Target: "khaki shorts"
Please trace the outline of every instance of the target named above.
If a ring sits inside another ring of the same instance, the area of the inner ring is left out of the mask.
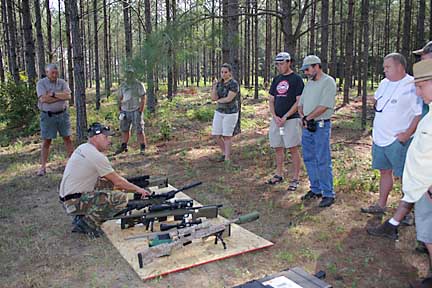
[[[125,117],[121,120],[120,121],[120,128],[121,132],[129,132],[131,128],[131,126],[138,133],[142,133],[144,130],[144,122],[142,112],[139,112],[139,110],[134,110],[136,111],[123,111],[120,113],[124,113]]]
[[[301,119],[297,118],[287,120],[284,125],[284,136],[280,135],[280,128],[276,124],[273,117],[270,124],[269,133],[269,139],[271,148],[276,148],[280,147],[289,148],[301,145],[302,128],[301,125]]]
[[[226,114],[215,111],[212,127],[212,135],[232,136],[238,119],[239,113]]]
[[[415,204],[415,220],[417,236],[417,240],[421,241],[427,244],[432,244],[432,202],[427,198],[429,198],[426,192]]]

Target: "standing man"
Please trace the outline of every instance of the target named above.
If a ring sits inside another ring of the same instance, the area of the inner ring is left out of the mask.
[[[103,153],[107,151],[112,142],[108,137],[114,134],[109,128],[99,123],[93,123],[88,130],[88,135],[89,139],[87,143],[82,144],[76,148],[67,163],[60,186],[59,193],[60,201],[62,202],[67,214],[75,216],[73,223],[74,225],[72,232],[84,233],[96,237],[100,236],[101,232],[99,227],[105,221],[126,207],[128,201],[127,194],[121,191],[103,190],[95,190],[95,185],[100,178],[110,181],[116,189],[128,191],[134,191],[143,195],[148,195],[148,191],[129,182],[124,178],[115,172],[108,159]]]
[[[298,112],[298,102],[303,91],[304,85],[303,81],[300,76],[293,72],[291,68],[291,57],[289,53],[285,52],[280,52],[275,59],[275,64],[277,69],[280,74],[273,79],[269,92],[269,108],[272,118],[270,125],[269,134],[270,146],[275,149],[276,159],[276,174],[265,183],[270,184],[276,184],[283,181],[283,166],[285,158],[285,149],[289,149],[293,162],[293,172],[292,179],[288,187],[288,191],[295,191],[299,183],[299,174],[301,162],[300,158],[299,147],[301,143],[301,123],[300,116]]]
[[[429,41],[424,47],[418,50],[413,51],[412,53],[418,57],[416,58],[420,57],[420,60],[431,59],[432,59],[432,41]],[[427,114],[429,110],[429,106],[425,103],[423,104],[422,117]]]
[[[429,274],[427,278],[411,286],[414,287],[432,287],[432,195],[432,152],[432,115],[429,111],[420,122],[410,148],[409,148],[403,176],[403,188],[404,196],[403,200],[407,202],[415,203],[415,217],[417,237],[418,241],[424,242],[429,253]],[[417,93],[430,108],[432,100],[432,59],[426,59],[414,64],[414,79]]]
[[[58,69],[56,64],[48,64],[46,67],[46,77],[38,81],[36,86],[38,99],[38,107],[40,111],[40,125],[42,142],[41,157],[41,165],[37,173],[38,176],[42,176],[46,174],[46,166],[49,155],[51,142],[57,137],[57,132],[63,137],[64,143],[68,156],[68,157],[72,154],[73,148],[71,137],[71,127],[68,110],[68,101],[71,97],[71,92],[69,86],[66,81],[58,78]]]
[[[129,66],[125,69],[126,75],[126,81],[121,83],[118,93],[118,105],[120,113],[119,120],[120,118],[120,128],[122,135],[122,142],[120,147],[116,150],[115,154],[129,151],[127,146],[130,136],[131,125],[136,132],[137,139],[140,144],[140,153],[144,155],[146,144],[144,130],[143,112],[145,107],[146,97],[146,92],[143,84],[135,78],[135,71],[133,67]]]
[[[333,187],[333,181],[330,142],[331,128],[330,119],[334,112],[336,92],[336,84],[333,78],[322,71],[320,58],[314,55],[309,55],[304,58],[301,69],[309,79],[303,90],[298,108],[300,115],[303,119],[303,124],[302,145],[304,162],[308,173],[310,184],[310,191],[301,198],[303,200],[309,200],[322,197],[319,207],[329,207],[334,203],[335,195]]]
[[[411,141],[411,137],[414,133],[421,116],[422,106],[421,100],[416,94],[415,87],[412,81],[414,78],[406,73],[406,61],[404,56],[398,53],[392,53],[384,57],[383,67],[386,78],[382,80],[375,94],[375,116],[373,124],[372,168],[380,170],[380,191],[378,203],[361,209],[361,213],[384,214],[386,210],[386,205],[388,196],[393,187],[393,176],[402,177],[406,154]]]

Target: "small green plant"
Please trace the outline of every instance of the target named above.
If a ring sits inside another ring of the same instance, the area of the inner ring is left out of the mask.
[[[160,123],[160,129],[159,127],[160,135],[162,140],[169,140],[171,137],[172,131],[172,127],[170,123],[167,121],[165,120]]]
[[[197,120],[201,122],[208,122],[212,120],[213,119],[214,111],[214,107],[210,106],[204,106],[197,109],[194,109],[187,111],[186,116],[191,120]]]

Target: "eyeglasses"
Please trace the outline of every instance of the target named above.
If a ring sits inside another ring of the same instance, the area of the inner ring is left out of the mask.
[[[384,109],[392,98],[393,97],[389,97],[382,107],[381,109],[377,109],[378,104],[377,106],[379,100],[382,98],[383,98],[384,95],[383,95],[379,97],[378,97],[375,102],[374,107],[374,111],[378,113],[384,112],[383,111]]]

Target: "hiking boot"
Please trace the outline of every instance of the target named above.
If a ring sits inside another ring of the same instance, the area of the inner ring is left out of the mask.
[[[371,227],[367,228],[367,232],[369,235],[387,238],[394,240],[398,240],[398,227],[393,225],[389,223],[389,219],[382,224],[376,227]]]
[[[323,207],[329,207],[334,203],[335,199],[332,197],[323,197],[320,203],[319,202],[319,207],[325,208]]]
[[[319,198],[323,197],[322,196],[321,194],[317,194],[313,192],[311,190],[309,191],[304,195],[301,198],[302,201],[314,199]]]
[[[140,154],[143,155],[145,154],[145,150],[146,146],[145,144],[140,144]]]
[[[410,282],[410,287],[413,288],[432,288],[432,276],[425,278],[422,280],[418,280],[414,282]]]
[[[72,233],[80,233],[85,234],[93,238],[97,238],[101,236],[102,235],[102,231],[100,229],[91,227],[85,220],[83,217],[79,217],[77,220],[77,218],[74,219],[75,223],[73,229],[72,228]]]
[[[414,215],[411,213],[410,213],[406,215],[401,222],[402,225],[407,226],[413,226],[414,224]]]
[[[120,147],[115,151],[115,155],[119,154],[123,152],[127,152],[128,150],[127,144],[126,143],[122,143]]]
[[[429,252],[427,248],[423,242],[419,241],[417,241],[417,244],[415,248],[415,251],[422,254],[429,254]]]
[[[361,212],[364,213],[372,214],[376,214],[380,215],[381,214],[385,214],[386,210],[386,208],[383,208],[378,205],[379,204],[375,204],[368,207],[361,208]]]

